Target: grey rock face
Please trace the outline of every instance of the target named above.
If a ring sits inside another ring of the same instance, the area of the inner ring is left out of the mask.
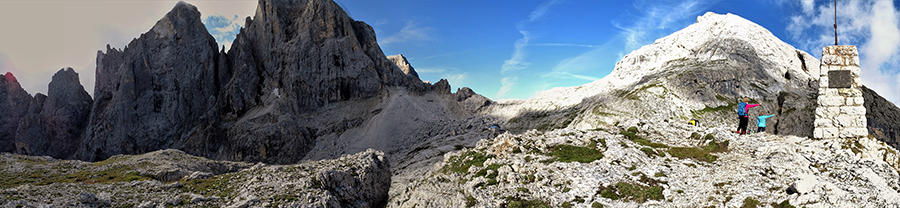
[[[467,87],[462,87],[464,88],[459,88],[455,94],[456,100],[469,112],[479,112],[485,108],[493,103],[490,99],[474,92],[473,90]]]
[[[438,93],[441,94],[450,94],[451,87],[446,79],[440,79],[439,81],[432,85],[433,90]]]
[[[322,135],[318,124],[301,117],[331,103],[372,98],[382,94],[388,86],[402,86],[419,94],[432,88],[414,76],[409,76],[384,56],[375,39],[374,30],[365,23],[352,20],[335,2],[328,0],[288,1],[273,1],[261,0],[253,20],[249,17],[228,52],[218,51],[215,41],[201,24],[199,11],[192,5],[180,3],[150,30],[121,50],[108,47],[106,52],[98,52],[97,86],[95,90],[96,101],[93,105],[85,138],[78,151],[77,158],[88,160],[100,160],[116,154],[137,154],[165,148],[177,148],[195,155],[224,160],[257,161],[282,164],[300,161],[315,144],[315,138]]]
[[[16,150],[15,137],[19,122],[25,114],[33,99],[21,86],[13,74],[8,71],[4,76],[0,77],[0,112],[4,112],[2,117],[0,117],[0,151],[7,152],[12,152]]]
[[[867,125],[869,134],[882,141],[895,148],[900,148],[900,121],[900,108],[885,99],[872,90],[864,86],[862,88],[864,99],[864,106],[866,110]]]
[[[0,105],[0,111],[8,112],[0,122],[0,142],[3,146],[3,151],[29,155],[47,155],[59,158],[65,158],[72,155],[80,142],[92,101],[91,97],[84,90],[79,81],[77,73],[70,68],[57,71],[49,85],[48,95],[36,94],[33,98],[21,88],[13,75],[9,73],[0,80],[0,82],[5,82],[0,90],[0,97],[7,98]]]
[[[137,154],[170,147],[196,131],[193,127],[201,123],[201,118],[212,116],[207,114],[214,108],[217,87],[215,80],[219,56],[215,40],[206,30],[200,20],[200,13],[194,6],[180,2],[149,31],[133,41],[123,50],[107,48],[107,53],[98,52],[95,97],[86,138],[78,151],[77,158],[88,160],[100,160],[116,154]]]
[[[48,91],[40,116],[44,123],[44,129],[48,137],[50,145],[47,149],[32,149],[35,155],[46,155],[58,158],[65,158],[71,156],[76,150],[82,138],[82,134],[87,124],[87,120],[92,102],[90,95],[85,91],[78,78],[78,74],[71,68],[67,68],[59,71],[54,75],[49,85]]]

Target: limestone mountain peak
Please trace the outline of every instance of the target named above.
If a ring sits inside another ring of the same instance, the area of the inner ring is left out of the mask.
[[[395,64],[402,70],[404,74],[406,74],[419,78],[418,74],[408,61],[406,57],[401,54],[396,54],[398,55],[387,56],[387,58],[393,62]]]
[[[199,11],[195,6],[180,0],[169,12],[154,25],[150,31],[155,34],[155,37],[159,38],[163,37],[178,38],[182,36],[189,35],[183,33],[202,33],[207,33],[205,28],[202,23],[201,19],[201,15]]]

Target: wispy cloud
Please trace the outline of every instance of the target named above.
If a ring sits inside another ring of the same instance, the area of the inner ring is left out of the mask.
[[[237,15],[233,15],[233,17],[229,18],[223,15],[218,14],[214,14],[209,16],[202,20],[208,31],[216,40],[219,44],[224,46],[225,50],[229,50],[232,43],[242,27],[244,23],[243,19]]]
[[[448,81],[451,85],[460,86],[467,86],[466,82],[468,77],[468,73],[462,72],[464,73],[451,73],[445,74],[442,76],[443,78],[448,80]]]
[[[501,67],[501,73],[505,74],[507,72],[519,70],[527,68],[531,64],[524,61],[526,53],[525,52],[525,47],[528,43],[529,39],[530,39],[528,34],[526,31],[520,30],[520,32],[524,37],[516,41],[515,45],[515,49],[510,59],[504,61],[504,63]]]
[[[636,14],[636,18],[629,19],[630,23],[613,22],[614,26],[621,30],[619,36],[625,39],[625,46],[623,50],[626,54],[631,51],[635,50],[642,46],[650,43],[654,40],[665,34],[669,34],[675,30],[674,26],[681,26],[682,20],[689,19],[694,17],[704,11],[714,2],[708,1],[703,1],[692,0],[688,1],[658,1],[644,2],[644,4],[635,4],[634,7],[641,13]]]
[[[554,71],[544,75],[544,77],[568,78],[582,79],[583,80],[592,81],[599,80],[600,78],[592,76],[575,74],[568,72],[558,71]]]
[[[861,77],[864,84],[895,104],[900,103],[900,94],[894,92],[900,91],[900,58],[900,12],[896,8],[893,1],[838,1],[837,21],[839,45],[858,45],[860,52]],[[802,1],[799,6],[803,9],[791,17],[787,29],[792,40],[798,42],[800,48],[821,57],[821,47],[834,44],[833,30],[834,18],[834,7],[832,2],[823,2],[818,5],[814,2]]]
[[[501,86],[495,97],[500,98],[501,98],[507,93],[514,88],[519,77],[505,77],[501,79]]]
[[[398,32],[379,41],[379,45],[385,45],[395,43],[407,42],[412,41],[429,41],[434,39],[434,28],[430,27],[424,27],[420,26],[418,22],[410,20],[406,22],[405,26]]]
[[[630,15],[623,19],[618,19],[611,22],[613,26],[620,30],[616,37],[601,45],[583,45],[595,49],[561,61],[555,65],[549,75],[559,77],[568,77],[592,81],[597,79],[596,77],[577,74],[592,71],[599,71],[612,70],[615,62],[626,54],[643,46],[651,43],[656,39],[669,34],[691,22],[690,20],[706,10],[714,2],[693,0],[695,1],[656,1],[640,3],[633,5],[639,13]],[[618,57],[615,61],[608,57]]]
[[[547,1],[538,6],[535,10],[530,13],[528,19],[522,21],[517,24],[516,27],[519,32],[523,37],[519,39],[515,42],[515,47],[510,59],[504,61],[503,65],[501,67],[501,74],[504,74],[513,71],[525,69],[531,64],[525,61],[526,55],[525,49],[532,37],[530,32],[526,30],[527,24],[540,20],[547,12],[551,6],[558,2],[555,0]]]
[[[416,72],[420,74],[437,73],[443,73],[447,70],[446,69],[438,68],[424,68],[422,69],[415,69]]]
[[[531,44],[529,45],[536,46],[557,46],[576,47],[597,48],[602,47],[601,45],[595,45],[579,44],[559,43],[539,43],[535,44]]]

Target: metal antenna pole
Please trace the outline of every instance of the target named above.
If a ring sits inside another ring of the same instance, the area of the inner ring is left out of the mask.
[[[835,45],[838,45],[837,26],[836,23],[837,23],[836,14],[837,11],[836,6],[836,0],[834,0],[834,17],[835,15],[834,23],[834,27]]]

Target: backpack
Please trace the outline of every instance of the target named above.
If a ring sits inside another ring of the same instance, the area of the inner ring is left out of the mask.
[[[698,126],[699,126],[699,121],[695,119],[691,119],[689,122],[689,125]]]
[[[747,103],[745,102],[740,102],[738,108],[738,115],[741,116],[747,116],[747,112],[746,107]]]

